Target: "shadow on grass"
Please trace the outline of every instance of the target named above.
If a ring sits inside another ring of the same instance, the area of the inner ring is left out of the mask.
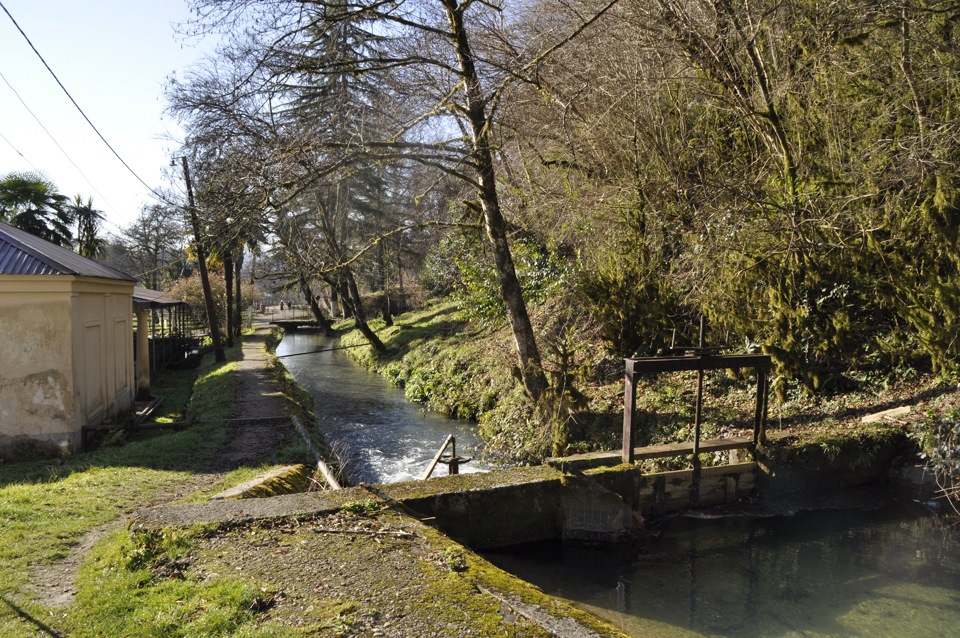
[[[38,631],[48,636],[55,638],[61,638],[63,635],[30,614],[7,598],[6,596],[0,595],[0,600],[8,606],[17,616],[36,627]]]
[[[392,328],[381,330],[385,335],[385,344],[389,350],[386,358],[393,360],[402,358],[410,352],[412,343],[435,339],[439,336],[446,337],[452,337],[456,335],[462,335],[469,322],[458,318],[456,309],[451,306],[447,306],[425,315],[418,315],[413,323],[398,323]]]

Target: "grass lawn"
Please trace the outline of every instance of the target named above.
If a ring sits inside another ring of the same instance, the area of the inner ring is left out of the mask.
[[[235,417],[236,376],[231,374],[239,346],[228,351],[228,362],[219,365],[206,356],[199,370],[167,372],[155,381],[153,392],[166,398],[156,419],[170,421],[186,418],[199,421],[196,425],[177,432],[169,432],[117,446],[106,445],[95,451],[53,460],[0,465],[0,637],[38,636],[39,623],[58,631],[64,611],[43,606],[29,586],[31,571],[67,557],[85,535],[146,504],[168,500],[181,493],[187,495],[198,482],[197,469],[210,464],[229,435],[228,427],[216,420]],[[237,483],[249,476],[250,469],[233,473],[221,483]]]

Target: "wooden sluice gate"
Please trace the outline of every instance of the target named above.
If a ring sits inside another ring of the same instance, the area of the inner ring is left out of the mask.
[[[621,464],[633,464],[638,461],[690,455],[692,468],[689,484],[689,504],[694,507],[700,503],[700,488],[705,470],[701,467],[700,454],[743,449],[755,454],[757,448],[766,438],[765,428],[767,415],[768,375],[772,367],[772,356],[763,354],[720,354],[720,348],[706,346],[704,341],[705,321],[701,319],[699,345],[690,347],[670,347],[679,355],[662,357],[625,358],[623,431],[621,451],[594,452],[549,459],[551,465],[572,469],[583,469]],[[637,432],[637,383],[641,376],[694,370],[697,374],[693,431],[693,441],[655,445],[648,445],[648,432]],[[752,436],[703,440],[701,439],[704,371],[753,369],[756,373],[756,395]],[[728,465],[709,469],[712,476]]]

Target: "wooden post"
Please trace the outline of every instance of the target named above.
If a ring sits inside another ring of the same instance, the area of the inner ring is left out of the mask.
[[[754,435],[753,439],[754,451],[761,444],[766,443],[766,436],[765,431],[767,411],[767,371],[763,369],[757,369],[757,379],[756,402],[755,414]]]
[[[622,459],[624,463],[632,464],[634,461],[634,415],[636,407],[636,395],[634,362],[628,358],[625,362],[624,414],[623,424]]]
[[[137,341],[137,390],[136,397],[145,398],[150,396],[151,374],[151,359],[149,335],[147,331],[148,319],[150,313],[149,308],[141,306],[136,309],[137,327],[136,337]]]
[[[692,456],[692,463],[693,473],[690,498],[691,506],[697,506],[699,499],[699,487],[701,475],[701,465],[699,457],[700,449],[704,371],[702,367],[697,372],[697,383],[694,428],[694,440]],[[705,332],[706,324],[705,317],[701,315],[698,347],[701,353],[705,347]]]

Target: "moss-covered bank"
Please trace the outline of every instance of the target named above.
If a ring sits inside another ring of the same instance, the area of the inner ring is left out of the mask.
[[[610,374],[609,358],[595,344],[584,342],[575,354],[569,352],[564,364],[557,363],[545,347],[544,364],[556,387],[571,371],[563,369],[576,363],[577,390],[565,396],[564,415],[558,420],[546,420],[537,416],[533,406],[524,393],[516,367],[516,352],[509,331],[503,327],[481,327],[462,318],[453,302],[434,301],[421,310],[394,317],[394,326],[387,327],[379,321],[372,322],[388,352],[378,355],[357,332],[346,332],[341,341],[347,352],[362,365],[383,375],[404,389],[407,398],[453,418],[475,420],[491,451],[507,455],[520,462],[538,462],[550,453],[558,435],[567,442],[566,451],[575,452],[616,446],[621,392],[617,373]],[[558,421],[564,431],[557,432]]]

